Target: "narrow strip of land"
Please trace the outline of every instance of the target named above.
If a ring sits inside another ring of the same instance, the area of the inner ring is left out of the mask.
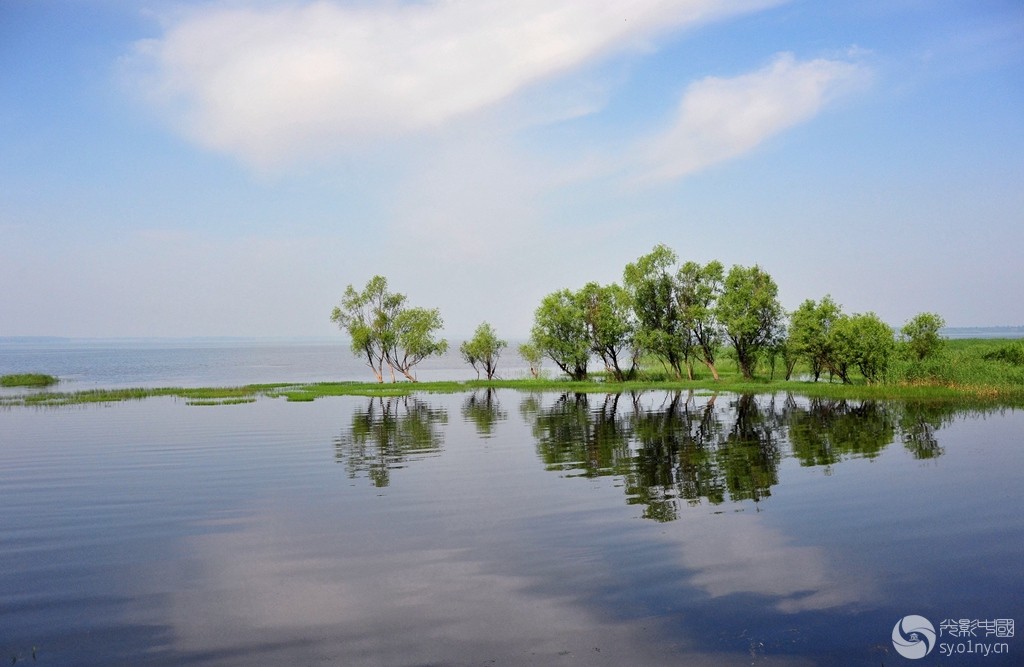
[[[619,382],[595,380],[575,381],[564,379],[509,379],[497,380],[380,383],[348,382],[254,384],[234,387],[185,388],[181,387],[151,388],[103,389],[67,392],[38,391],[0,397],[0,406],[56,406],[127,401],[166,396],[179,398],[191,405],[220,405],[250,403],[261,397],[278,398],[301,402],[332,396],[399,396],[417,393],[455,393],[494,389],[508,389],[525,392],[609,393],[652,391],[749,394],[788,393],[805,396],[857,400],[894,400],[960,402],[993,404],[1024,408],[1024,388],[952,386],[922,384],[902,385],[865,384],[853,385],[834,382],[710,380],[686,381],[642,380]]]

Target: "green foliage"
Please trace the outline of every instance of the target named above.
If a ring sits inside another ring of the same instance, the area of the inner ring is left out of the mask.
[[[480,372],[479,364],[483,369],[488,380],[492,380],[496,370],[497,362],[502,350],[507,347],[507,341],[499,339],[490,323],[484,322],[477,327],[473,337],[469,341],[465,341],[459,348],[464,360],[476,370],[478,379]]]
[[[1001,339],[946,340],[939,354],[921,361],[904,356],[895,359],[890,375],[893,382],[911,386],[938,387],[948,387],[957,392],[995,396],[1001,394],[1020,392],[1024,386],[1024,365],[1015,365],[1004,357],[1011,357],[1015,353],[1001,350],[1018,346],[1024,349],[1024,342]]]
[[[921,361],[938,354],[941,349],[943,341],[939,334],[939,330],[945,326],[945,321],[939,314],[924,312],[915,316],[904,325],[901,332],[909,352],[914,359]]]
[[[850,370],[855,364],[857,346],[856,335],[850,316],[842,314],[833,324],[829,332],[828,341],[829,354],[827,361],[829,371],[837,375],[845,385],[850,383]]]
[[[535,347],[554,361],[559,368],[574,380],[587,378],[587,365],[591,355],[596,354],[602,361],[609,374],[619,382],[634,376],[641,350],[637,342],[637,326],[633,316],[631,295],[622,287],[615,284],[604,286],[591,282],[578,291],[563,290],[546,296],[536,313],[531,342]],[[535,366],[531,361],[531,370],[537,375]]]
[[[383,368],[386,363],[391,371],[393,382],[395,369],[412,381],[416,381],[411,368],[428,356],[444,354],[447,349],[447,341],[434,339],[436,333],[444,324],[437,309],[406,308],[407,296],[389,292],[386,278],[378,275],[371,278],[361,293],[350,284],[344,293],[341,305],[333,309],[331,319],[349,334],[353,353],[364,357],[379,382],[383,382]]]
[[[719,380],[719,374],[715,364],[715,358],[723,336],[722,328],[717,317],[716,306],[724,287],[724,267],[719,261],[713,261],[704,266],[694,262],[687,262],[679,269],[676,282],[677,302],[683,324],[690,336],[702,361],[708,368],[715,379]]]
[[[591,351],[598,355],[616,380],[621,381],[634,376],[639,352],[635,342],[636,329],[629,293],[622,287],[615,284],[604,286],[591,282],[575,295],[583,310],[583,315],[591,345]],[[628,355],[630,366],[627,370],[622,368]]]
[[[408,379],[415,382],[416,378],[412,373],[412,367],[429,356],[441,356],[447,351],[448,345],[445,339],[435,339],[435,335],[444,325],[438,309],[409,308],[400,312],[394,321],[394,342],[386,351],[386,357],[389,365],[398,370]]]
[[[584,380],[587,376],[587,366],[591,351],[590,337],[587,328],[583,305],[579,297],[569,290],[563,289],[545,297],[535,313],[535,323],[531,333],[532,343],[547,356],[565,373],[573,380]]]
[[[43,387],[55,384],[59,381],[56,377],[47,374],[29,373],[23,374],[9,374],[0,376],[0,386],[7,387]]]
[[[829,336],[829,344],[831,351],[829,365],[840,377],[845,384],[851,382],[849,369],[856,367],[870,384],[880,381],[887,371],[895,349],[895,342],[892,329],[873,313],[840,316],[835,322]]]
[[[352,353],[363,356],[379,382],[383,382],[383,368],[386,358],[386,351],[395,343],[394,322],[403,307],[406,296],[388,293],[387,279],[379,275],[372,277],[362,292],[357,292],[352,285],[348,285],[343,296],[341,305],[334,308],[330,318],[350,335]]]
[[[886,324],[873,312],[852,316],[855,337],[858,341],[858,347],[855,361],[863,377],[870,383],[876,383],[883,379],[896,348],[893,330],[890,326]]]
[[[532,377],[536,379],[540,377],[540,373],[544,355],[541,349],[534,344],[529,342],[519,345],[518,350],[520,357],[529,364]]]
[[[678,305],[677,296],[677,282],[671,270],[678,260],[676,254],[666,246],[658,245],[650,252],[624,268],[624,285],[631,297],[637,323],[637,346],[659,357],[673,372],[677,378],[682,377],[682,368],[688,361],[693,349],[693,341]]]
[[[781,337],[783,310],[778,301],[778,288],[771,276],[758,266],[746,267],[734,265],[725,278],[723,291],[717,302],[716,315],[733,347],[741,372],[745,378],[752,379],[757,359],[764,349],[776,343]]]
[[[831,366],[832,350],[830,346],[832,329],[842,314],[840,306],[834,302],[830,296],[826,295],[819,304],[810,299],[806,300],[791,314],[787,340],[787,348],[795,357],[805,359],[810,366],[814,380],[818,381],[822,372]]]

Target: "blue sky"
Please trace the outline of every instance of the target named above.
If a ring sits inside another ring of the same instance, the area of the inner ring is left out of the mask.
[[[539,299],[555,289],[621,280],[623,266],[663,242],[687,260],[761,265],[774,276],[787,309],[829,293],[849,312],[873,311],[897,327],[919,311],[937,311],[953,326],[1024,325],[1024,5],[1018,1],[870,0],[855,3],[760,0],[495,1],[141,2],[134,0],[1,0],[0,5],[0,325],[0,336],[330,336],[329,314],[345,288],[381,273],[415,305],[440,307],[449,336],[463,336],[485,319],[510,339],[527,335]]]

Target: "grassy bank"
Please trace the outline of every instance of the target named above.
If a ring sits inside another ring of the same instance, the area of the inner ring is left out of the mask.
[[[918,384],[946,386],[970,392],[994,391],[1011,393],[1024,391],[1024,340],[990,339],[965,339],[947,341],[942,352],[934,358],[923,361],[896,360],[890,370],[891,381],[902,384]]]
[[[184,400],[189,405],[201,406],[249,403],[260,397],[279,398],[295,402],[306,402],[329,396],[400,396],[418,393],[454,393],[493,389],[510,389],[525,392],[603,393],[657,391],[697,391],[703,393],[786,393],[814,397],[859,400],[894,400],[985,403],[1024,407],[1024,390],[1009,391],[991,388],[941,386],[932,384],[872,385],[798,381],[719,381],[706,380],[686,381],[640,380],[620,383],[594,380],[580,382],[561,379],[513,379],[488,381],[403,383],[389,384],[351,382],[332,383],[253,385],[219,388],[146,388],[84,391],[78,392],[46,392],[0,397],[0,406],[61,406],[92,403],[108,403],[171,396]]]
[[[92,390],[77,392],[37,392],[0,397],[0,406],[53,406],[92,403],[105,403],[165,396],[180,398],[190,405],[220,405],[253,402],[259,397],[284,398],[289,401],[303,402],[329,396],[392,396],[416,393],[452,393],[498,388],[528,392],[549,391],[587,393],[634,392],[657,390],[746,393],[787,393],[822,398],[961,402],[1024,406],[1024,341],[971,339],[947,341],[941,356],[922,362],[896,358],[891,365],[885,383],[868,384],[861,378],[854,378],[854,384],[842,384],[825,376],[818,382],[780,379],[784,372],[778,365],[773,374],[768,364],[762,363],[758,377],[753,381],[742,378],[734,362],[725,357],[719,364],[721,379],[716,382],[703,367],[694,368],[694,380],[681,381],[668,377],[664,371],[652,365],[635,380],[615,383],[599,373],[586,381],[570,381],[561,377],[410,383],[341,382],[302,384],[265,384],[218,388],[177,388]],[[792,377],[807,378],[810,369],[797,366]]]

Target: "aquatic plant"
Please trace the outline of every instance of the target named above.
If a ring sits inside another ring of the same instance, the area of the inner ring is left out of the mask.
[[[7,387],[41,387],[50,386],[59,382],[58,378],[50,375],[37,373],[24,373],[22,374],[9,374],[0,376],[0,386]]]

